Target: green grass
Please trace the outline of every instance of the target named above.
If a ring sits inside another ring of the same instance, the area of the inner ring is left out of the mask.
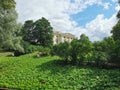
[[[0,87],[11,88],[13,88],[19,90],[120,90],[120,70],[117,69],[113,70],[109,70],[101,69],[86,67],[80,67],[68,65],[62,65],[62,64],[58,57],[54,56],[55,57],[50,57],[34,58],[33,55],[23,55],[25,56],[15,57],[11,57],[1,56],[0,59]]]

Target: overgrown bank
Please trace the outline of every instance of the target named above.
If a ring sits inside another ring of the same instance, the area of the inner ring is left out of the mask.
[[[120,70],[118,69],[112,70],[100,69],[88,67],[80,67],[69,65],[65,65],[61,64],[64,63],[57,57],[51,57],[35,58],[33,54],[28,54],[30,55],[26,55],[18,57],[8,57],[2,56],[0,59],[0,87],[3,88],[10,88],[24,90],[66,90],[119,90],[120,86]]]

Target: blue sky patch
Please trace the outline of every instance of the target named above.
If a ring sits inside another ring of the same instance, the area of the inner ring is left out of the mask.
[[[115,9],[116,4],[115,3],[111,3],[110,7],[108,8],[110,9],[104,9],[104,7],[96,5],[94,5],[90,6],[83,11],[76,14],[71,15],[71,18],[77,22],[78,24],[78,26],[83,26],[84,27],[86,23],[90,22],[91,21],[96,18],[97,15],[102,14],[106,17],[104,18],[109,18],[116,12]],[[107,1],[109,0],[105,0]]]

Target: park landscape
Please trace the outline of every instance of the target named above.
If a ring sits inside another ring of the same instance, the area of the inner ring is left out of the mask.
[[[116,15],[117,19],[117,23],[113,27],[111,31],[112,36],[106,37],[100,41],[91,41],[88,36],[84,33],[80,35],[80,38],[76,38],[69,42],[66,41],[58,44],[53,45],[53,37],[54,37],[53,33],[54,29],[48,19],[47,20],[44,16],[37,20],[27,20],[22,24],[17,22],[18,14],[15,8],[17,3],[13,0],[0,0],[0,90],[120,90],[120,15],[119,10]]]

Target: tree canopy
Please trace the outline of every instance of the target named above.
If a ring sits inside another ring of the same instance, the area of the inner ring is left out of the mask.
[[[16,49],[14,50],[18,49],[22,51],[23,51],[22,47],[20,47],[20,44],[19,40],[15,35],[15,31],[18,30],[18,25],[17,20],[18,16],[16,10],[15,11],[15,6],[16,4],[14,0],[0,0],[0,43],[1,41],[0,47],[8,50],[9,49]]]
[[[26,21],[22,29],[22,33],[23,37],[24,40],[30,42],[31,44],[38,45],[47,46],[51,46],[53,43],[53,30],[52,26],[51,26],[49,21],[46,19],[42,17],[42,18],[34,22],[31,20]]]

